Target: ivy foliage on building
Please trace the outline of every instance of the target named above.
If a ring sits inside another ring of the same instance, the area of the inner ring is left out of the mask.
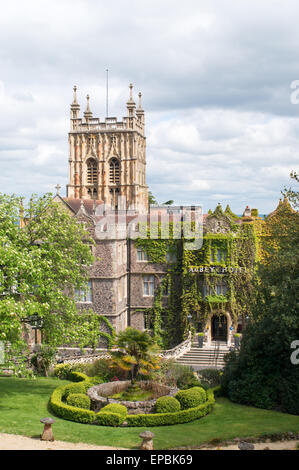
[[[156,289],[153,308],[143,310],[147,318],[147,326],[150,327],[159,344],[166,348],[172,347],[186,339],[190,328],[196,327],[200,323],[203,328],[209,316],[213,312],[222,315],[227,311],[231,313],[233,321],[236,327],[239,316],[245,318],[251,314],[249,300],[251,296],[255,277],[255,266],[259,253],[259,241],[255,224],[257,218],[250,222],[241,224],[236,222],[239,218],[230,210],[228,205],[224,213],[219,204],[214,212],[209,213],[207,217],[225,218],[229,224],[229,231],[225,233],[206,233],[203,238],[203,243],[200,249],[192,250],[186,249],[186,243],[191,241],[185,239],[181,226],[182,237],[178,239],[172,238],[173,233],[179,229],[170,224],[169,239],[162,238],[163,230],[160,223],[156,225],[156,239],[147,238],[140,238],[136,240],[136,246],[143,249],[152,263],[167,265],[167,273],[161,282],[167,284],[168,290],[167,302],[163,301],[163,284]],[[217,291],[219,283],[227,286],[224,294]],[[223,268],[223,272],[214,268]]]

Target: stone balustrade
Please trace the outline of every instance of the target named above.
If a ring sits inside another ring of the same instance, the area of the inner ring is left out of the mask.
[[[191,349],[192,341],[192,335],[190,331],[188,337],[188,339],[173,348],[169,350],[166,350],[161,353],[161,357],[164,359],[176,359],[181,356],[187,352]]]
[[[108,349],[97,349],[85,348],[82,350],[79,348],[58,348],[58,359],[64,363],[74,364],[87,363],[91,363],[98,359],[107,359],[110,357]],[[178,358],[190,350],[192,343],[192,336],[190,331],[188,338],[183,342],[173,348],[169,350],[165,350],[161,352],[160,357],[164,359],[174,359],[174,360]]]

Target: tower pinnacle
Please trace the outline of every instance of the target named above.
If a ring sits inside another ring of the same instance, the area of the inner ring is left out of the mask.
[[[86,97],[87,101],[86,111],[84,112],[84,116],[87,121],[89,119],[92,118],[92,113],[90,109],[90,105],[89,102],[90,98],[88,94]]]
[[[134,115],[134,111],[136,108],[136,104],[133,98],[133,91],[132,93],[133,88],[133,84],[131,83],[130,83],[129,87],[130,91],[130,94],[129,99],[127,103],[128,115],[129,117],[133,117]]]
[[[77,86],[74,86],[73,91],[74,89],[74,94],[73,101],[71,105],[71,119],[78,119],[79,117],[80,105],[78,104],[77,97],[77,93],[76,95],[77,90]]]

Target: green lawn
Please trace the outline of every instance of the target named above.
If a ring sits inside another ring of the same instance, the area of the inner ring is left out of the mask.
[[[194,447],[215,438],[223,440],[238,437],[258,436],[264,433],[299,432],[299,417],[291,415],[248,407],[235,404],[223,398],[218,398],[213,413],[199,420],[185,424],[150,428],[155,434],[154,444],[156,449],[163,449],[188,446]],[[36,437],[40,435],[43,427],[39,419],[51,415],[47,407],[49,397],[53,389],[65,382],[54,378],[39,378],[34,380],[0,377],[0,432]],[[75,442],[82,442],[99,445],[104,445],[128,448],[136,448],[141,441],[138,434],[145,428],[115,428],[86,425],[63,420],[55,417],[56,422],[53,427],[56,440]]]

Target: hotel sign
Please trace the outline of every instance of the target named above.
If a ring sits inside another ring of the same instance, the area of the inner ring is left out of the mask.
[[[221,266],[194,266],[189,268],[189,272],[196,273],[220,274],[237,273],[247,272],[247,268],[245,267],[237,266],[239,267]]]

